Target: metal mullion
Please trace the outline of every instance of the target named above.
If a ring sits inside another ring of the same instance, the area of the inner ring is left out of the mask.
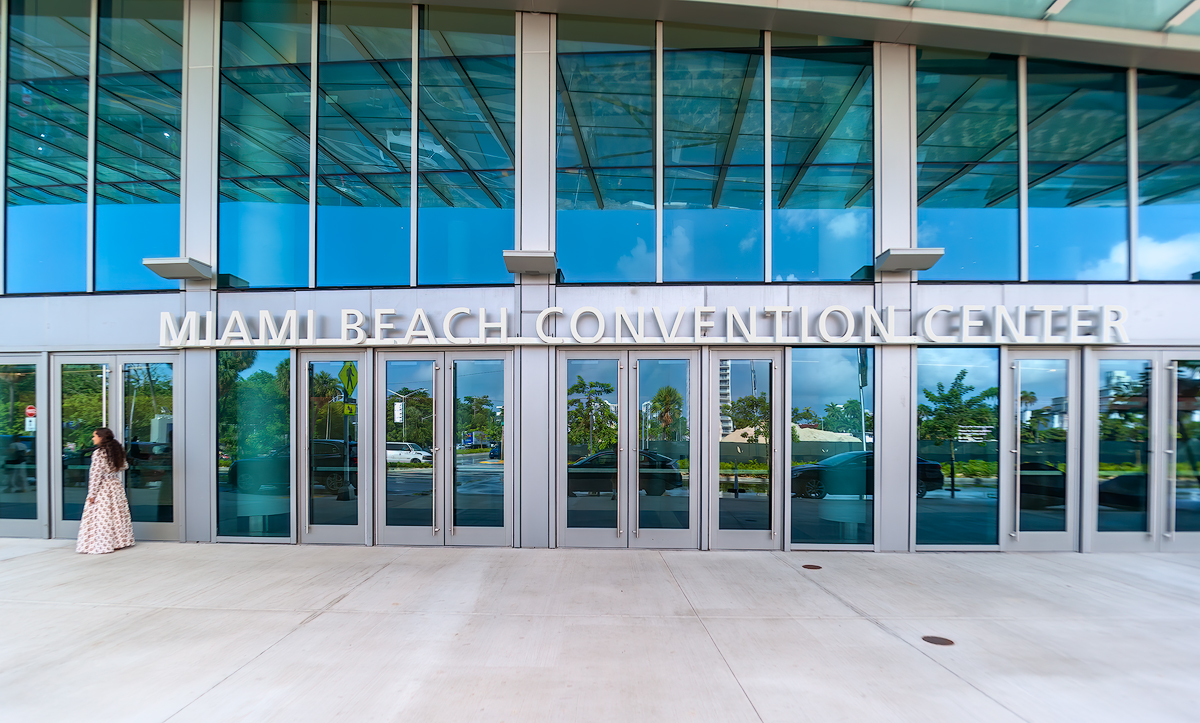
[[[523,25],[524,14],[518,10],[514,15],[514,110],[515,130],[513,142],[514,160],[513,164],[514,182],[514,249],[523,249],[522,229],[523,223],[523,207],[522,186],[524,178],[522,156],[523,115],[522,111]],[[554,142],[554,133],[556,128],[552,115],[550,127],[549,171],[550,175],[550,213],[554,215],[556,190]],[[556,15],[551,14],[549,18],[550,40],[548,44],[551,73],[555,67],[556,25]],[[554,251],[556,226],[552,215],[548,227],[548,248]],[[473,181],[482,188],[485,184],[473,174]],[[551,114],[555,111],[554,104],[550,102]],[[520,274],[513,281],[520,284]],[[450,148],[449,144],[442,143],[443,147]],[[460,163],[464,169],[468,167],[465,163]],[[497,208],[502,208],[502,204],[497,202]]]
[[[1019,56],[1017,60],[1017,94],[1018,176],[1018,249],[1019,281],[1029,281],[1028,268],[1028,246],[1029,230],[1028,193],[1029,183],[1028,160],[1028,112],[1027,89],[1027,56]]]
[[[1127,134],[1127,199],[1128,244],[1127,248],[1128,270],[1128,281],[1133,282],[1138,281],[1137,259],[1137,243],[1139,231],[1139,181],[1138,174],[1139,154],[1137,117],[1138,81],[1136,68],[1130,68],[1126,70],[1127,82]]]
[[[320,5],[319,0],[311,0],[310,43],[310,72],[309,76],[310,90],[308,195],[308,284],[309,288],[315,288],[317,281],[316,261],[317,257],[317,182],[318,112],[319,92],[318,77],[319,27]]]
[[[773,205],[772,182],[773,171],[772,164],[772,47],[771,43],[772,35],[769,29],[763,32],[764,80],[764,156],[763,160],[764,172],[763,208],[764,212],[764,253],[763,262],[765,283],[770,283],[772,279],[772,218]]]
[[[188,58],[190,39],[190,22],[191,0],[183,0],[183,42],[181,46],[181,70],[180,125],[178,142],[179,152],[179,250],[180,256],[187,256],[186,243],[187,195],[187,161],[188,155],[185,151],[185,135],[182,130],[187,125],[188,111],[188,85],[189,69]],[[157,33],[162,34],[150,21],[141,21]],[[180,289],[186,288],[186,282],[181,282]],[[219,202],[219,197],[214,199],[214,205]]]
[[[3,141],[0,145],[0,167],[4,176],[0,182],[3,186],[3,191],[0,196],[4,201],[7,209],[8,176],[7,137],[7,111],[8,107],[7,96],[8,82],[9,4],[8,0],[0,0],[0,85],[4,90],[6,98],[0,105],[0,128],[5,129]],[[7,268],[6,239],[7,224],[5,215],[4,222],[0,223],[0,295],[6,294],[6,272]],[[40,483],[42,475],[38,474],[38,479]]]
[[[95,242],[96,226],[95,221],[96,159],[96,135],[98,106],[97,102],[99,33],[99,0],[92,0],[91,5],[89,51],[88,137],[86,223],[86,292],[95,292]]]
[[[419,140],[419,70],[420,6],[414,3],[411,7],[411,40],[410,147],[409,171],[410,175],[410,271],[409,285],[413,287],[417,286],[418,240],[418,173],[419,155],[417,151]]]
[[[656,224],[655,234],[656,252],[656,283],[664,282],[663,263],[664,246],[663,237],[664,181],[664,160],[663,143],[664,139],[663,116],[663,21],[659,20],[656,24],[654,109],[655,147],[654,171],[655,177],[655,202]]]

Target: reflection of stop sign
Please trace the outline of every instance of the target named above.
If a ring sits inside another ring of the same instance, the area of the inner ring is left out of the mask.
[[[25,415],[28,417],[36,417],[36,407],[30,405],[25,408]]]

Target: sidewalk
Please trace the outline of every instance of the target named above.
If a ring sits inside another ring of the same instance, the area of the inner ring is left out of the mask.
[[[0,540],[0,720],[17,722],[412,721],[417,722],[736,721],[1194,721],[1200,718],[1200,555],[783,553],[391,548],[147,543],[100,558],[76,555],[67,541]],[[936,646],[921,640],[930,635],[952,639],[954,646]]]

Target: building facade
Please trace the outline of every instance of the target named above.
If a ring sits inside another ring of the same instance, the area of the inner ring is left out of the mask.
[[[83,506],[93,428],[111,426],[130,451],[126,485],[138,539],[220,542],[760,549],[1153,551],[1200,549],[1200,295],[1200,0],[1116,4],[1094,0],[1026,0],[996,10],[974,0],[602,3],[589,0],[412,5],[371,0],[3,0],[5,200],[0,298],[0,536],[73,538]]]

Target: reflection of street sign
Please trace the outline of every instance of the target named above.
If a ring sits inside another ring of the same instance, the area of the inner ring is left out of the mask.
[[[404,402],[396,402],[394,405],[394,423],[404,423]]]
[[[357,404],[345,404],[343,407],[343,415],[348,416],[357,416]]]
[[[344,398],[348,400],[354,398],[354,393],[356,389],[358,379],[356,366],[355,362],[345,362],[339,376],[344,392]]]
[[[28,417],[36,417],[36,408],[32,405],[30,405],[25,408],[25,415]]]
[[[25,432],[36,432],[36,418],[31,416],[25,418]]]

